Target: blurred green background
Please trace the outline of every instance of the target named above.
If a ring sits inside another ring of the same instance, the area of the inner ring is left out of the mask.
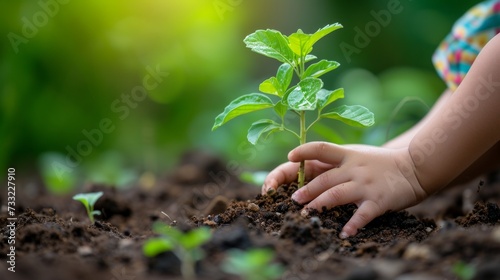
[[[431,55],[457,18],[477,1],[388,0],[353,3],[347,1],[253,0],[149,0],[137,1],[20,0],[1,2],[0,32],[3,37],[0,46],[0,168],[1,178],[9,167],[15,167],[19,176],[41,173],[45,181],[62,188],[85,180],[121,185],[131,184],[146,172],[165,174],[185,150],[201,149],[222,157],[242,169],[269,169],[286,160],[286,152],[297,145],[297,140],[286,135],[275,134],[264,143],[253,147],[246,139],[246,132],[251,122],[259,118],[259,114],[252,114],[233,121],[214,132],[210,132],[214,119],[234,97],[258,90],[258,84],[275,73],[279,63],[245,49],[243,38],[257,29],[274,28],[288,35],[300,28],[308,34],[330,23],[339,22],[345,27],[321,40],[313,52],[318,57],[341,62],[341,67],[323,77],[327,88],[345,87],[345,104],[363,104],[375,113],[377,125],[368,129],[355,129],[327,120],[322,121],[309,140],[320,139],[344,143],[360,142],[378,145],[409,127],[421,118],[444,89],[431,64]],[[391,118],[395,107],[407,96],[420,98],[423,102],[409,102]],[[400,11],[380,20],[381,10],[388,10],[388,5]],[[357,49],[349,55],[341,47],[347,44]],[[359,29],[369,38],[359,45]]]

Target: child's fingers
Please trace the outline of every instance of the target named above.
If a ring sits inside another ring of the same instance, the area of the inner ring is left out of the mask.
[[[276,189],[279,185],[284,184],[290,183],[296,180],[299,168],[299,163],[289,162],[282,164],[269,173],[264,182],[262,189],[262,194],[266,194],[268,190],[272,188]],[[305,170],[306,174],[306,178],[313,178],[332,168],[332,165],[323,163],[315,160],[311,160],[306,162],[306,166]]]
[[[349,175],[341,168],[335,168],[322,173],[313,179],[313,180],[303,187],[295,192],[292,196],[292,199],[301,204],[311,201],[332,187],[349,181]]]
[[[333,207],[350,203],[353,203],[361,200],[364,194],[362,188],[357,188],[353,186],[353,182],[347,182],[328,189],[321,194],[310,202],[305,208],[312,208],[321,211],[324,206],[328,209]]]
[[[358,229],[362,228],[370,222],[375,218],[383,214],[382,210],[376,202],[370,201],[364,201],[359,207],[345,226],[344,226],[340,235],[341,238],[346,238],[352,236],[356,234]]]
[[[270,172],[267,176],[262,187],[262,194],[266,194],[269,189],[276,189],[279,185],[290,182],[297,179],[297,172],[299,167],[299,163],[288,162],[283,164],[282,164]]]
[[[293,162],[299,162],[303,160],[318,160],[322,162],[329,163],[334,165],[338,165],[343,159],[345,154],[345,150],[340,146],[332,144],[325,142],[311,142],[302,145],[298,147],[291,151],[288,155],[289,160]]]

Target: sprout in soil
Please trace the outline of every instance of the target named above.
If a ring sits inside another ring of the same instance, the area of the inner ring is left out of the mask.
[[[153,231],[161,236],[147,240],[143,247],[143,252],[146,257],[154,257],[164,252],[171,251],[178,257],[181,262],[181,272],[184,279],[195,279],[195,264],[204,257],[204,252],[201,247],[205,243],[212,237],[211,232],[209,228],[205,227],[196,228],[184,233],[176,228],[170,227],[162,223],[155,223],[153,226]]]
[[[94,192],[96,193],[92,193],[76,194],[73,198],[73,199],[81,202],[85,207],[89,218],[92,224],[94,223],[94,215],[99,215],[102,213],[98,210],[94,210],[94,205],[99,198],[103,195],[103,192]]]
[[[237,275],[246,280],[263,280],[278,279],[284,273],[284,269],[281,264],[272,263],[275,254],[271,249],[263,248],[259,248],[257,249],[251,249],[247,251],[244,251],[236,249],[228,251],[226,259],[222,264],[222,270],[228,273]]]
[[[456,275],[458,279],[463,280],[468,280],[473,279],[476,273],[476,271],[473,265],[467,264],[461,261],[459,261],[452,266],[452,272]]]
[[[252,93],[241,96],[232,101],[221,114],[216,117],[212,130],[216,129],[235,117],[255,111],[272,108],[278,121],[271,119],[262,119],[253,123],[248,130],[247,138],[250,143],[256,144],[259,138],[266,137],[277,131],[287,131],[298,138],[300,145],[306,143],[306,134],[312,126],[322,119],[335,119],[356,127],[367,127],[374,124],[374,114],[364,107],[359,105],[343,105],[333,108],[327,108],[333,102],[344,97],[344,89],[328,90],[323,88],[324,83],[319,77],[337,68],[340,64],[334,61],[321,60],[306,67],[307,63],[318,58],[311,54],[314,44],[322,38],[335,30],[342,28],[341,24],[335,23],[324,27],[312,34],[306,34],[301,29],[287,37],[275,29],[259,30],[247,36],[244,40],[246,46],[255,52],[277,60],[281,62],[276,75],[267,79],[260,84],[259,89],[261,93]],[[299,116],[299,131],[292,130],[285,122],[285,117],[288,111]],[[305,176],[305,163],[301,161],[298,174],[299,187],[304,186]],[[298,79],[297,83],[291,86],[294,73]],[[310,112],[312,120],[308,122],[306,118],[306,112]]]

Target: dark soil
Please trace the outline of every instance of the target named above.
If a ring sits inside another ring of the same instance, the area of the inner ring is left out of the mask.
[[[153,223],[161,221],[184,230],[200,226],[210,226],[213,232],[213,238],[203,247],[207,256],[197,264],[197,273],[200,279],[239,279],[223,272],[220,268],[228,250],[236,248],[244,250],[257,247],[271,247],[276,253],[275,262],[283,264],[286,270],[282,279],[458,279],[453,270],[461,263],[475,269],[474,279],[500,279],[500,183],[494,178],[480,178],[470,183],[436,195],[408,211],[388,213],[374,220],[353,237],[343,240],[338,237],[340,230],[356,209],[356,205],[346,205],[323,211],[301,215],[302,207],[290,200],[296,185],[282,186],[273,194],[262,196],[258,187],[242,184],[232,172],[233,168],[214,157],[198,152],[192,152],[185,155],[171,173],[158,180],[146,173],[135,187],[125,190],[118,190],[109,186],[87,184],[82,191],[103,191],[104,195],[94,207],[102,212],[94,224],[90,224],[82,205],[67,196],[55,197],[46,193],[44,187],[36,180],[17,178],[16,206],[15,273],[8,271],[9,235],[5,195],[1,194],[3,206],[0,218],[0,252],[0,279],[108,279],[121,280],[144,279],[180,279],[180,262],[173,253],[164,253],[152,258],[143,257],[142,246],[147,239],[156,235],[152,231]]]

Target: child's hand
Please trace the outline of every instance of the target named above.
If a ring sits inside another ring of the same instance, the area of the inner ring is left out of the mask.
[[[407,148],[399,149],[389,149],[360,145],[340,146],[323,142],[313,142],[303,145],[291,151],[288,156],[290,162],[283,164],[272,171],[266,179],[262,190],[264,194],[271,188],[276,188],[281,184],[290,182],[296,179],[300,160],[306,160],[306,178],[310,180],[308,184],[294,193],[291,198],[302,204],[309,203],[304,207],[321,210],[324,206],[328,208],[349,203],[354,203],[359,207],[352,217],[344,227],[340,235],[343,239],[356,234],[358,229],[362,228],[373,219],[389,210],[396,211],[412,206],[424,199],[427,195],[420,185],[414,171],[414,166]]]

